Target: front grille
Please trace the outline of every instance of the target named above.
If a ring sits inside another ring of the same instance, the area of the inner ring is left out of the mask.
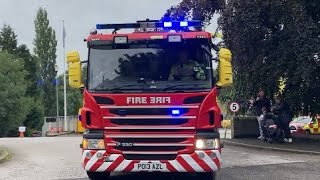
[[[172,160],[176,159],[176,155],[124,155],[124,158],[128,160]]]
[[[112,123],[116,125],[182,125],[188,123],[188,119],[141,119],[137,120],[123,119],[112,119],[111,122]]]
[[[131,147],[114,147],[115,149],[123,151],[137,151],[135,152],[142,151],[151,151],[149,152],[158,151],[180,151],[185,149],[187,147],[183,146],[168,146],[170,147],[162,146],[155,147],[151,146],[133,146]]]
[[[141,105],[137,106],[102,106],[102,112],[105,123],[108,130],[106,136],[109,144],[107,152],[112,153],[119,153],[123,154],[125,159],[130,160],[174,160],[179,153],[192,153],[194,150],[194,127],[196,123],[194,122],[199,108],[197,105],[189,106],[184,105],[176,106],[160,105],[154,107],[145,105]],[[176,107],[180,112],[179,116],[171,116],[171,110],[175,109]],[[127,143],[133,143],[131,145]]]
[[[189,130],[181,129],[169,129],[171,130],[165,129],[147,129],[147,126],[146,129],[140,130],[142,129],[120,129],[119,132],[127,133],[131,133],[136,132],[138,133],[142,131],[146,133],[168,133],[168,132],[172,133],[185,132]]]
[[[113,138],[114,141],[119,142],[136,143],[176,143],[183,142],[187,140],[186,138],[167,138],[169,139],[161,138],[154,138],[156,139],[150,138]]]

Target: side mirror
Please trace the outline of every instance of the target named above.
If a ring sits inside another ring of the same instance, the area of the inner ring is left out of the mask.
[[[81,81],[81,65],[79,53],[76,51],[71,52],[67,53],[67,63],[69,64],[68,69],[69,85],[73,88],[80,88],[84,87],[83,83]]]
[[[218,71],[219,76],[219,80],[217,84],[218,87],[226,87],[232,85],[233,81],[233,75],[231,62],[232,54],[230,50],[225,48],[221,48],[219,51],[219,67]]]

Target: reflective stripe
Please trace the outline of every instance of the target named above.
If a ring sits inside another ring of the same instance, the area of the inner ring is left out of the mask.
[[[178,161],[174,160],[175,161],[169,161],[170,164],[174,167],[177,172],[187,172],[187,171]]]
[[[97,151],[90,159],[87,163],[85,167],[86,170],[90,170],[91,167],[98,161],[97,154],[98,153],[102,153],[103,154],[106,152],[103,150],[99,150],[101,151]]]
[[[197,172],[204,172],[203,168],[199,166],[199,164],[189,155],[182,155],[182,157],[193,169],[194,170]]]
[[[216,150],[211,151],[216,154],[216,158],[212,159],[209,155],[210,151],[196,151],[196,153],[191,155],[187,154],[177,155],[176,160],[150,160],[152,161],[146,160],[141,161],[137,160],[125,160],[121,154],[114,154],[110,156],[111,162],[104,162],[97,159],[96,155],[99,151],[102,153],[106,151],[99,150],[101,151],[86,150],[83,154],[84,157],[87,152],[95,153],[90,159],[85,167],[86,170],[90,170],[94,172],[140,172],[140,170],[134,169],[134,164],[139,162],[144,163],[154,162],[161,163],[166,163],[167,168],[160,171],[165,172],[213,172],[218,171],[221,162],[220,152]],[[203,153],[205,157],[201,158],[199,157],[198,153]],[[94,166],[99,168],[91,168]],[[105,156],[108,155],[104,153]],[[88,160],[87,158],[83,160]],[[203,167],[200,165],[203,164]]]
[[[114,171],[116,172],[120,172],[124,170],[127,166],[129,166],[132,161],[130,160],[125,160],[121,162]]]
[[[219,169],[218,168],[217,166],[211,158],[205,153],[202,153],[205,155],[203,159],[202,159],[211,169],[211,170],[215,171]],[[199,154],[198,152],[197,154]]]

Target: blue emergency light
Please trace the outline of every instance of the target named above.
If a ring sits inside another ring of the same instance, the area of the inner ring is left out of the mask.
[[[171,110],[171,115],[176,116],[180,115],[181,114],[180,110],[176,109],[172,109],[174,110]]]
[[[190,27],[201,27],[202,24],[201,21],[196,20],[188,21],[168,21],[164,22],[156,20],[148,20],[148,19],[144,21],[137,21],[136,23],[118,24],[98,24],[96,25],[96,29],[102,30],[103,29],[123,29],[142,28],[161,28],[174,29],[178,29]]]

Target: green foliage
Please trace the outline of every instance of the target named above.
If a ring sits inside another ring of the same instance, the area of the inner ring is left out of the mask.
[[[208,23],[214,14],[215,13],[219,11],[224,7],[225,1],[226,0],[182,0],[179,4],[168,9],[163,18],[164,19],[182,20],[189,19],[200,20]]]
[[[21,58],[23,59],[24,64],[24,68],[27,73],[26,78],[28,85],[26,93],[26,96],[31,98],[32,100],[29,104],[29,110],[25,120],[24,123],[28,130],[34,129],[36,130],[40,130],[42,126],[43,122],[44,114],[44,110],[42,104],[41,94],[41,90],[37,84],[37,80],[39,79],[39,73],[38,75],[39,69],[37,59],[31,55],[26,45],[20,45],[17,49],[16,55]]]
[[[12,28],[8,25],[4,25],[0,34],[0,45],[2,53],[3,52],[11,53],[14,59],[19,58],[19,59],[14,61],[20,61],[20,63],[24,65],[24,68],[26,75],[24,76],[26,81],[24,83],[28,86],[26,91],[25,96],[28,100],[25,105],[28,107],[26,117],[24,117],[23,125],[27,126],[27,130],[36,129],[40,129],[43,121],[43,110],[41,106],[37,104],[37,101],[41,100],[40,91],[37,85],[37,80],[39,79],[38,74],[39,67],[37,62],[35,58],[31,56],[30,52],[26,45],[23,44],[18,46],[17,43],[17,37],[14,32]],[[14,129],[9,129],[7,135],[12,136],[17,136],[17,127],[12,128]],[[4,87],[6,85],[0,84]],[[9,98],[11,97],[6,97]]]
[[[34,22],[35,24],[35,28],[36,36],[34,40],[34,52],[36,57],[39,62],[40,72],[40,76],[43,83],[42,87],[43,91],[43,104],[45,108],[45,116],[53,116],[56,114],[55,105],[55,98],[55,88],[53,83],[55,79],[56,75],[55,69],[54,67],[56,63],[56,50],[57,42],[55,32],[49,24],[48,16],[46,9],[40,8],[37,12],[36,18]]]
[[[0,136],[7,136],[9,132],[14,133],[16,132],[18,127],[22,125],[25,118],[28,112],[28,105],[31,99],[25,96],[27,88],[27,83],[25,77],[27,73],[24,69],[22,61],[13,57],[13,56],[5,52],[0,52],[0,60],[1,64],[0,69],[0,80],[1,84],[0,89]]]
[[[14,32],[10,25],[6,25],[6,23],[1,30],[0,35],[0,50],[2,51],[6,51],[11,54],[14,54],[16,52],[17,46],[17,36]]]
[[[42,124],[43,126],[44,115],[44,111],[41,99],[33,99],[33,101],[29,103],[29,109],[28,113],[24,122],[24,126],[25,126],[29,129],[41,130]]]
[[[251,96],[255,96],[257,91],[261,88],[265,89],[270,99],[279,89],[279,82],[280,76],[287,79],[284,94],[292,109],[297,113],[301,111],[310,111],[316,113],[320,111],[320,93],[317,93],[320,87],[320,61],[319,57],[320,51],[320,1],[316,0],[273,0],[269,1],[259,0],[252,1],[234,0],[228,0],[228,4],[224,5],[210,4],[211,0],[197,0],[193,1],[183,0],[180,4],[168,10],[166,14],[176,18],[180,14],[195,17],[199,17],[207,23],[211,18],[213,13],[220,9],[221,17],[219,20],[224,36],[224,41],[228,48],[232,49],[233,55],[234,79],[233,91],[226,90],[226,96],[233,96],[243,107],[247,107],[247,101]],[[226,98],[222,93],[221,101]]]
[[[308,14],[305,5],[301,1],[295,0],[290,1],[280,0],[275,0],[266,2],[262,0],[254,1],[231,0],[223,13],[220,22],[223,28],[225,42],[231,49],[234,55],[233,62],[235,73],[235,85],[237,96],[247,98],[250,93],[257,92],[260,87],[267,90],[270,97],[278,90],[278,81],[280,77],[284,77],[288,79],[284,94],[292,107],[297,113],[300,109],[302,102],[307,110],[310,106],[310,111],[314,112],[319,111],[320,107],[319,101],[320,97],[320,93],[315,93],[319,87],[320,65],[319,61],[314,56],[319,53],[319,42],[318,34],[319,30],[316,24]]]

